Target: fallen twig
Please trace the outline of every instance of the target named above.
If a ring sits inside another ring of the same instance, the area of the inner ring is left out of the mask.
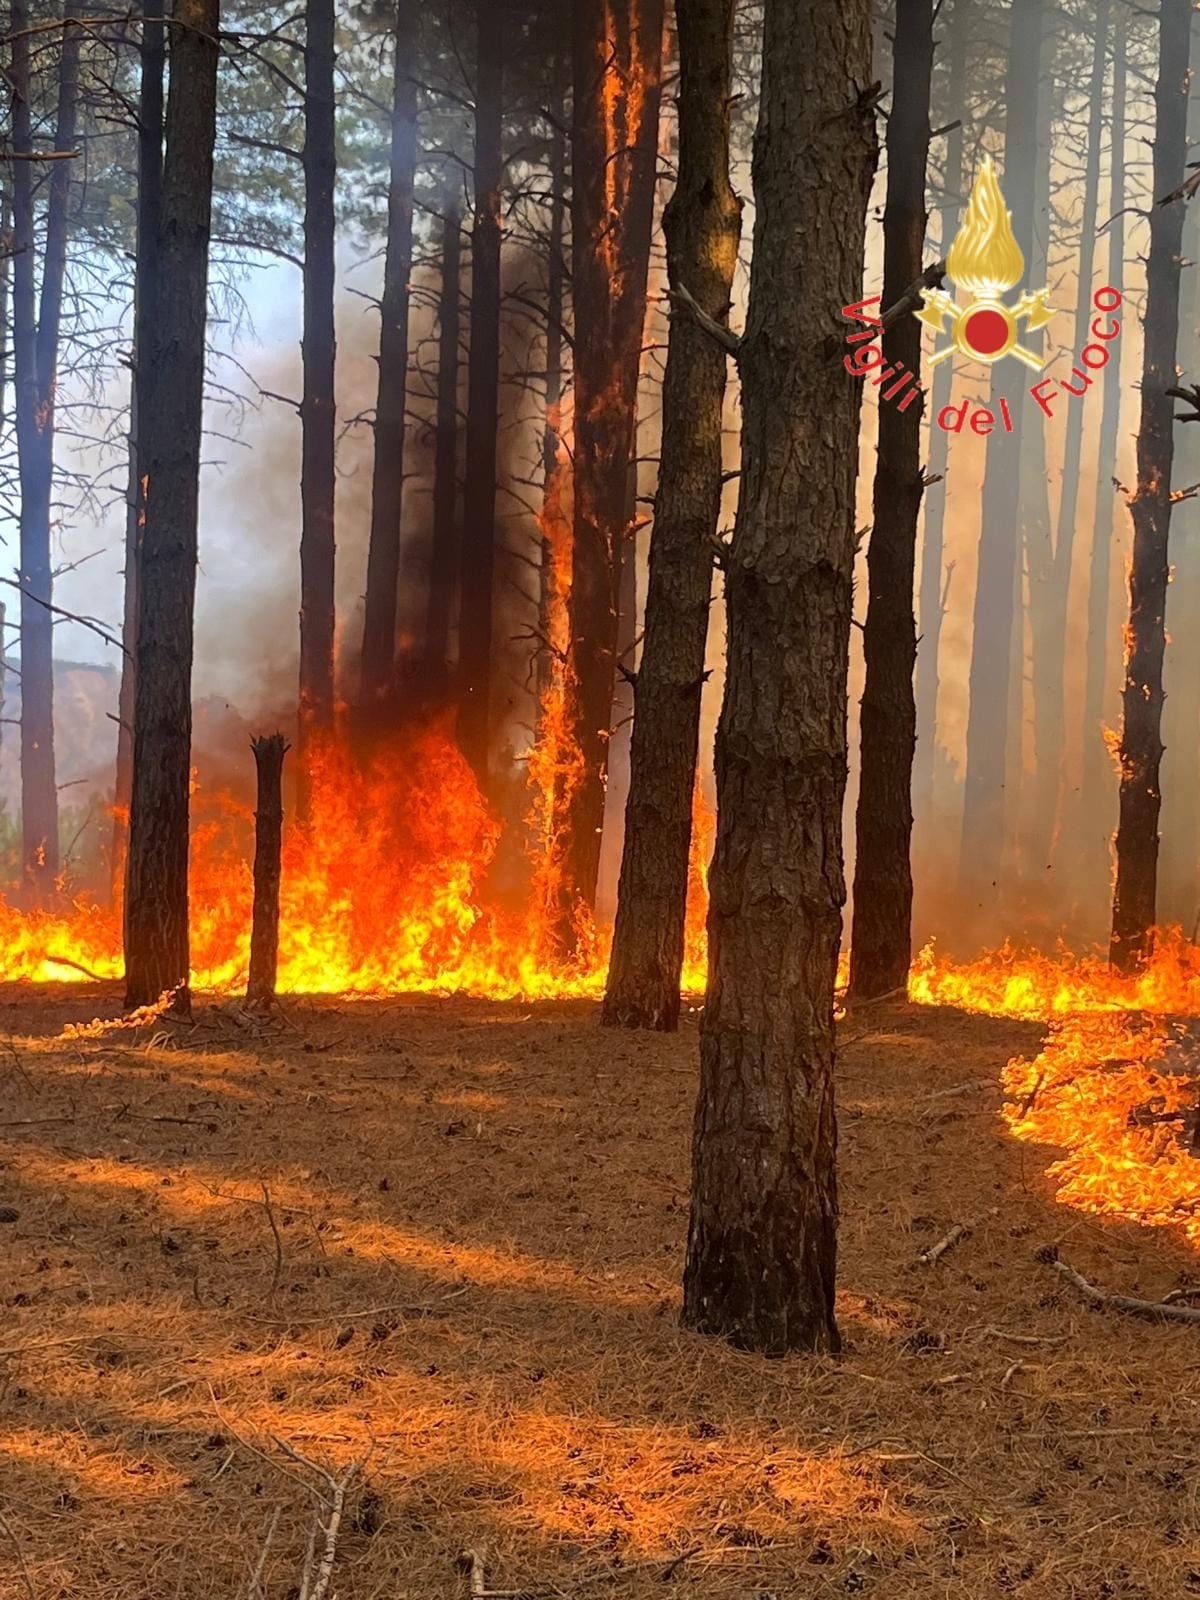
[[[1111,1309],[1150,1320],[1185,1322],[1195,1324],[1200,1323],[1200,1307],[1194,1307],[1170,1300],[1152,1301],[1108,1292],[1091,1283],[1066,1262],[1058,1258],[1052,1246],[1038,1253],[1037,1259],[1050,1267],[1073,1286],[1089,1303],[1101,1309]]]
[[[266,1563],[280,1517],[282,1508],[277,1506],[274,1510],[268,1525],[263,1543],[247,1589],[247,1600],[263,1600],[262,1579]]]
[[[921,1265],[931,1265],[970,1234],[978,1224],[976,1219],[954,1225],[942,1238],[918,1254],[917,1263]],[[985,1215],[994,1217],[997,1213],[996,1208],[991,1208]]]

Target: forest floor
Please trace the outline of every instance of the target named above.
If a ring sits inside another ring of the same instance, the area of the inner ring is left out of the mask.
[[[477,1551],[488,1588],[570,1600],[738,1597],[1132,1597],[1200,1595],[1199,1328],[1150,1324],[1087,1308],[1034,1254],[1068,1233],[1071,1263],[1108,1287],[1155,1295],[1197,1276],[1197,1259],[1170,1231],[1109,1225],[1055,1205],[1050,1150],[1012,1140],[993,1083],[1010,1056],[1037,1050],[1037,1027],[945,1010],[883,1006],[844,1023],[841,1080],[841,1359],[765,1361],[679,1331],[677,1319],[697,1050],[695,1017],[674,1038],[602,1032],[591,1005],[528,1006],[455,1001],[289,1002],[283,1025],[251,1031],[234,1008],[203,1005],[193,1026],[64,1038],[63,1025],[118,1011],[115,990],[83,986],[0,990],[0,1277],[0,1595],[6,1600],[242,1600],[273,1521],[261,1587],[265,1600],[296,1600],[320,1464],[337,1479],[352,1466],[331,1591],[340,1600],[466,1600],[471,1583],[457,1556]],[[977,1227],[929,1268],[916,1257],[958,1221]]]

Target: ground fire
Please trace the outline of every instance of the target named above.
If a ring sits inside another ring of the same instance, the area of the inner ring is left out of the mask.
[[[1194,1374],[1200,1318],[1200,186],[1200,15],[1187,0],[566,0],[144,0],[132,9],[72,0],[11,0],[0,35],[0,514],[9,536],[0,674],[0,1600],[832,1600],[1137,1600],[1200,1593]]]

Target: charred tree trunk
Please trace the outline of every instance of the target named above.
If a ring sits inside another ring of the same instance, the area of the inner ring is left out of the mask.
[[[1087,612],[1088,621],[1083,716],[1082,787],[1086,828],[1081,837],[1083,870],[1101,884],[1108,864],[1109,827],[1098,825],[1098,818],[1110,816],[1112,765],[1103,733],[1108,692],[1110,614],[1115,497],[1113,479],[1118,447],[1121,404],[1121,364],[1118,353],[1104,369],[1090,551]],[[1110,172],[1107,282],[1117,287],[1123,280],[1125,250],[1124,210],[1126,197],[1124,148],[1126,135],[1126,7],[1119,4],[1115,8],[1109,145]]]
[[[976,906],[993,905],[1005,835],[1007,756],[1010,730],[1009,689],[1012,668],[1019,548],[1020,475],[1013,462],[1019,462],[1028,386],[1021,382],[1011,391],[1012,436],[994,436],[988,447],[973,621],[960,875],[965,889]],[[1004,193],[1011,210],[1014,234],[1026,263],[1032,259],[1037,165],[1037,135],[1044,0],[1012,0],[1007,74]],[[996,369],[992,384],[1009,388]]]
[[[397,8],[388,201],[388,222],[382,295],[377,402],[375,421],[371,522],[366,583],[360,693],[364,710],[385,696],[392,686],[395,653],[406,425],[409,316],[409,282],[412,266],[414,173],[416,157],[416,86],[411,74],[413,11],[411,0],[399,0]]]
[[[580,910],[594,908],[598,875],[619,626],[619,574],[629,522],[629,474],[635,450],[636,409],[655,183],[663,24],[663,0],[584,0],[574,14],[572,157],[572,260],[575,428],[573,534],[566,679],[568,733],[579,756],[579,775],[563,791],[555,825],[561,859],[556,917],[558,938],[564,949],[573,949]]]
[[[24,894],[31,904],[44,904],[54,895],[59,865],[53,705],[54,699],[51,528],[57,374],[73,165],[69,157],[52,162],[49,176],[40,294],[36,291],[36,232],[33,189],[32,153],[30,44],[27,6],[19,0],[12,8],[13,165],[13,303],[17,441],[20,488],[19,557],[21,665],[21,785]],[[74,149],[79,85],[80,30],[73,22],[79,14],[78,0],[67,0],[59,62],[55,150],[62,155]]]
[[[536,674],[539,715],[543,712],[555,673],[555,611],[560,598],[556,593],[555,570],[555,533],[562,516],[562,419],[565,288],[566,138],[561,121],[555,120],[550,155],[550,192],[546,294],[546,356],[545,421],[542,444],[543,479],[538,621],[539,645]],[[567,90],[562,84],[555,95],[555,116],[562,112]]]
[[[154,284],[158,263],[162,181],[162,153],[165,53],[164,0],[143,0],[138,118],[137,228],[134,295],[134,329],[131,368],[129,460],[126,519],[122,666],[119,696],[114,821],[110,864],[113,899],[117,901],[125,873],[132,777],[138,564],[140,559],[140,534],[144,513],[143,472],[139,454],[139,415],[145,410],[140,397],[145,379],[138,358],[139,349],[148,348],[149,335],[145,323],[156,292]]]
[[[432,546],[428,614],[425,642],[425,677],[433,693],[440,694],[447,684],[452,612],[459,569],[459,528],[457,510],[458,463],[458,415],[461,242],[459,208],[452,203],[442,215],[437,391],[436,400]]]
[[[937,823],[934,815],[940,637],[945,603],[943,566],[945,548],[946,476],[950,435],[936,426],[930,430],[929,477],[935,480],[925,496],[919,591],[920,634],[915,673],[915,695],[917,711],[917,742],[914,763],[914,809],[918,826]],[[943,260],[959,228],[964,182],[963,150],[966,109],[966,57],[971,15],[970,0],[955,0],[950,15],[950,55],[947,103],[949,117],[960,123],[947,134],[945,166],[946,205],[942,208],[939,255]],[[931,394],[931,413],[934,418],[952,399],[954,381],[953,360],[938,365]]]
[[[850,962],[850,994],[856,1000],[873,998],[905,987],[911,958],[912,877],[910,857],[912,826],[912,769],[916,737],[916,710],[913,679],[917,648],[913,601],[917,529],[923,488],[921,397],[913,404],[880,404],[873,523],[867,554],[868,601],[864,632],[865,683],[861,706],[861,765],[856,817],[856,856]],[[884,219],[883,305],[892,306],[921,274],[927,215],[925,201],[933,47],[933,0],[897,0],[893,54],[893,93],[887,128],[887,194]],[[897,319],[881,336],[884,363],[920,376],[922,324],[913,316]]]
[[[615,932],[602,1020],[611,1025],[674,1030],[678,1022],[692,814],[715,541],[722,485],[722,422],[727,353],[679,307],[672,315],[663,390],[663,427],[641,660],[636,680],[630,780]],[[688,291],[708,315],[722,324],[728,316],[740,234],[740,205],[729,180],[729,125],[733,0],[677,0],[680,64],[678,179],[663,218],[671,288]]]
[[[306,817],[309,768],[315,740],[332,727],[334,711],[335,570],[335,221],[334,198],[336,171],[334,73],[335,63],[335,0],[306,0],[305,77],[303,331],[302,337],[301,576],[299,721],[300,809]]]
[[[281,733],[253,738],[251,742],[256,764],[257,790],[252,930],[246,998],[247,1004],[267,1009],[275,1001],[278,959],[283,809],[282,778],[284,759],[289,746]]]
[[[477,54],[474,141],[474,219],[471,250],[470,336],[460,596],[458,741],[482,788],[487,788],[490,747],[490,705],[500,350],[503,12],[494,0],[477,0]]]
[[[860,299],[866,211],[876,157],[874,113],[864,89],[872,80],[868,0],[765,0],[761,110],[753,161],[756,216],[750,301],[740,361],[743,407],[741,495],[727,571],[728,671],[716,751],[718,830],[711,880],[709,981],[701,1029],[701,1075],[693,1143],[693,1186],[683,1311],[686,1325],[767,1354],[835,1350],[836,1132],[833,1089],[835,980],[844,894],[841,823],[847,765],[846,702],[854,559],[859,387],[837,360],[814,360],[814,340],[840,341],[836,309]]]
[[[175,0],[167,117],[157,287],[146,316],[147,346],[140,352],[144,379],[138,457],[144,464],[145,513],[138,589],[134,715],[134,764],[125,906],[126,1003],[130,1008],[153,1003],[166,991],[175,991],[175,1010],[189,1010],[188,843],[194,593],[197,561],[198,484],[202,433],[208,271],[220,10],[218,0]]]
[[[1137,485],[1131,501],[1133,536],[1120,761],[1121,776],[1110,957],[1119,970],[1134,970],[1149,954],[1156,913],[1163,665],[1173,453],[1173,403],[1166,391],[1175,383],[1184,208],[1181,202],[1156,203],[1178,188],[1185,174],[1191,7],[1188,0],[1162,0],[1152,173],[1152,206],[1145,306],[1141,410],[1137,442]]]

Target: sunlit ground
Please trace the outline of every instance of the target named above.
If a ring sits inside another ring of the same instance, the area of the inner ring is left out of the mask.
[[[1185,1216],[1161,1227],[1060,1203],[1042,1116],[1073,1102],[1052,1058],[1028,1115],[1002,1118],[1001,1074],[1015,1097],[1036,1083],[1045,1024],[926,1006],[853,1012],[842,1025],[842,1361],[764,1362],[679,1332],[677,1318],[696,1051],[694,1018],[677,1038],[618,1035],[596,1028],[593,1006],[454,1001],[289,1002],[282,1025],[251,1024],[229,1003],[203,1005],[193,1030],[164,1026],[62,1037],[63,1024],[117,1011],[115,990],[9,987],[0,1016],[0,1203],[18,1214],[0,1229],[6,1316],[0,1351],[0,1596],[43,1599],[244,1596],[268,1528],[279,1514],[262,1579],[267,1596],[296,1592],[311,1522],[310,1471],[285,1446],[338,1475],[360,1462],[338,1542],[335,1591],[344,1600],[467,1595],[458,1552],[479,1551],[490,1587],[547,1595],[698,1596],[1161,1596],[1200,1591],[1194,1380],[1199,1333],[1089,1311],[1033,1255],[1051,1241],[1093,1280],[1153,1298],[1200,1275]],[[958,1221],[976,1228],[931,1269],[915,1259]]]

